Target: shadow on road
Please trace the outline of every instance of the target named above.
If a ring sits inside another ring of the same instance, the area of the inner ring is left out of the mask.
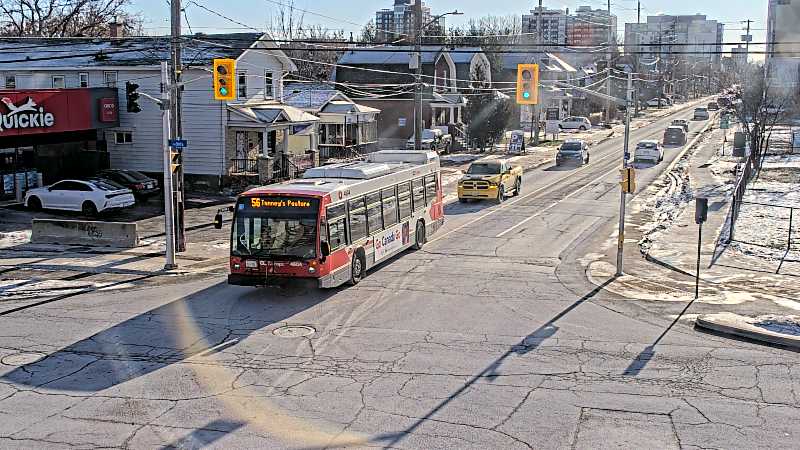
[[[287,319],[325,300],[337,290],[320,291],[312,283],[294,282],[281,286],[257,289],[229,286],[223,282],[136,316],[53,353],[33,363],[18,367],[2,376],[0,380],[20,385],[70,391],[98,392],[153,372],[236,339],[240,340],[267,326]],[[191,324],[190,333],[181,323]]]
[[[196,449],[205,448],[215,442],[227,435],[243,427],[246,423],[235,421],[228,421],[220,419],[211,422],[204,426],[194,430],[185,437],[177,441],[162,447],[162,450],[185,449]]]
[[[490,199],[484,200],[471,200],[466,203],[455,202],[445,205],[444,210],[444,214],[447,216],[452,216],[470,214],[484,210],[493,206],[497,205],[497,201]]]

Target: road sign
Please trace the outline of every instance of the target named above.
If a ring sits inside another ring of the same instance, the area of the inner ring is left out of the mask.
[[[546,111],[546,120],[550,121],[551,120],[559,120],[559,116],[560,110],[558,107],[548,107]]]
[[[719,128],[722,129],[728,129],[730,128],[730,124],[727,118],[721,118],[720,120],[720,124]]]
[[[183,149],[187,147],[188,142],[187,140],[179,139],[170,139],[169,142],[169,146],[175,149]]]

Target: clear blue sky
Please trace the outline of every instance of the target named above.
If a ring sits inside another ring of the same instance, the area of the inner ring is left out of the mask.
[[[706,14],[708,18],[725,22],[725,42],[738,42],[742,26],[739,22],[746,19],[754,20],[753,28],[754,42],[764,42],[766,31],[767,0],[642,0],[642,19],[660,12],[671,14]],[[305,24],[319,24],[325,27],[357,33],[361,25],[373,18],[376,10],[391,7],[394,0],[294,0],[296,6],[331,18],[305,13]],[[460,25],[470,18],[488,15],[520,15],[538,5],[538,0],[504,0],[500,1],[478,0],[427,0],[434,13],[441,13],[457,9],[466,15],[448,17],[448,25]],[[268,0],[197,0],[197,2],[244,24],[261,29],[267,28],[277,6]],[[195,32],[216,32],[237,31],[241,26],[214,15],[192,4],[187,0],[183,0],[189,23]],[[168,33],[169,9],[166,0],[133,0],[133,10],[140,12],[146,19],[146,30],[152,34]],[[636,21],[636,0],[612,0],[612,12],[618,16],[619,29],[624,29],[624,23]],[[579,5],[589,5],[595,8],[606,8],[606,0],[544,0],[544,7],[559,8],[569,7],[572,11]],[[285,4],[291,0],[276,0]]]

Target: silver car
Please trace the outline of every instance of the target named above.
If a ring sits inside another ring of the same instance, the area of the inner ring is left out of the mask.
[[[663,148],[659,142],[655,140],[645,140],[638,143],[634,151],[634,162],[650,161],[657,164],[663,161],[664,155]]]
[[[559,129],[574,129],[582,131],[590,130],[592,127],[592,125],[588,118],[584,117],[568,117],[559,123]]]

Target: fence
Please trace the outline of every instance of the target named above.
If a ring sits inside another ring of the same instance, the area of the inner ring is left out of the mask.
[[[728,229],[728,241],[734,241],[736,222],[739,217],[744,196],[746,192],[748,182],[752,180],[757,175],[763,161],[764,150],[758,147],[754,149],[752,147],[743,165],[742,170],[736,183],[732,199],[732,205],[729,213],[730,217],[730,225]]]
[[[231,159],[231,174],[258,174],[258,159],[238,159]]]
[[[796,223],[794,211],[800,208],[792,206],[771,204],[748,201],[739,201],[740,214],[743,214],[743,225],[747,225],[747,229],[741,232],[737,242],[789,252],[800,246],[800,241],[797,241],[795,229]],[[748,211],[748,206],[755,207],[752,212]]]

